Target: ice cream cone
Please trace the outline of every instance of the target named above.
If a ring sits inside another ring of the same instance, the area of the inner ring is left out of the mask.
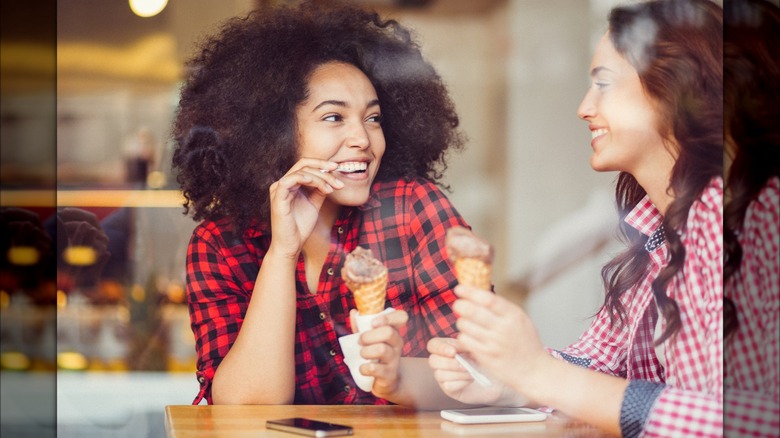
[[[386,299],[387,279],[387,275],[385,274],[370,282],[358,285],[354,285],[354,288],[351,288],[355,299],[357,310],[363,315],[377,314],[384,310]]]
[[[492,246],[486,241],[478,237],[467,228],[457,226],[448,230],[446,238],[446,248],[450,259],[453,263],[456,276],[459,283],[486,290],[491,290],[492,263],[494,254]]]
[[[357,309],[361,315],[370,315],[382,312],[385,306],[387,285],[387,268],[378,260],[374,258],[370,250],[358,247],[347,256],[342,272],[342,277],[347,287],[353,294]]]
[[[477,288],[487,290],[491,290],[491,285],[492,265],[475,258],[468,258],[460,257],[455,260],[454,264],[456,276],[459,283],[468,285]]]

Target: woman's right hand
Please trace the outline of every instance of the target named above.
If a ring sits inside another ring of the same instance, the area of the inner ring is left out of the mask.
[[[501,405],[507,397],[507,388],[502,384],[494,380],[490,386],[484,386],[476,381],[454,357],[458,353],[457,340],[450,338],[431,338],[427,344],[427,349],[430,354],[428,361],[434,372],[434,377],[443,392],[448,396],[463,403],[479,405]]]
[[[309,158],[302,158],[280,179],[271,185],[269,190],[270,195],[272,243],[283,255],[293,258],[298,256],[304,243],[314,229],[321,207],[327,196],[335,191],[344,187],[344,183],[334,176],[332,172],[338,167],[337,163],[325,160]]]

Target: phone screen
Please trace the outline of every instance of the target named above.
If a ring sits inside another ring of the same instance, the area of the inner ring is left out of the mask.
[[[467,424],[494,423],[541,421],[547,419],[547,414],[533,409],[525,408],[512,408],[488,407],[486,408],[481,408],[450,410],[445,410],[441,411],[442,418],[456,423]]]
[[[320,437],[328,437],[335,436],[352,435],[352,428],[348,426],[309,419],[297,417],[298,418],[290,418],[275,420],[267,420],[266,427],[270,429],[280,430],[309,436]]]
[[[463,416],[484,416],[507,415],[519,415],[535,413],[537,412],[524,408],[503,408],[499,407],[497,408],[478,408],[455,410],[451,410],[451,411]]]

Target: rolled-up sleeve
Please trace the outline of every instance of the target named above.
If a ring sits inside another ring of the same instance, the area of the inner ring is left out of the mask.
[[[681,390],[666,386],[656,397],[644,423],[644,430],[640,437],[673,437],[677,436],[694,437],[718,437],[723,436],[723,406],[721,398],[716,395],[692,391]],[[624,398],[624,406],[627,395]]]
[[[219,249],[216,237],[203,227],[198,227],[193,235],[188,248],[186,268],[187,272],[187,294],[191,325],[195,338],[197,357],[197,376],[200,386],[200,391],[192,404],[199,404],[204,397],[211,404],[211,385],[216,369],[226,355],[238,335],[250,298],[236,283],[230,262]]]
[[[660,395],[665,385],[661,383],[638,380],[632,380],[629,384],[625,391],[621,407],[620,420],[621,436],[631,438],[638,437],[643,430],[649,416],[652,407]]]

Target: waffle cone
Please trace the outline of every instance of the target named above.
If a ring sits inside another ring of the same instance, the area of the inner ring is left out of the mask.
[[[387,274],[386,273],[368,282],[359,283],[351,281],[346,281],[347,287],[352,291],[356,304],[357,310],[363,315],[377,314],[383,311],[385,306],[387,286]]]
[[[485,290],[491,290],[491,283],[492,265],[476,258],[457,257],[454,262],[455,272],[459,283]]]

